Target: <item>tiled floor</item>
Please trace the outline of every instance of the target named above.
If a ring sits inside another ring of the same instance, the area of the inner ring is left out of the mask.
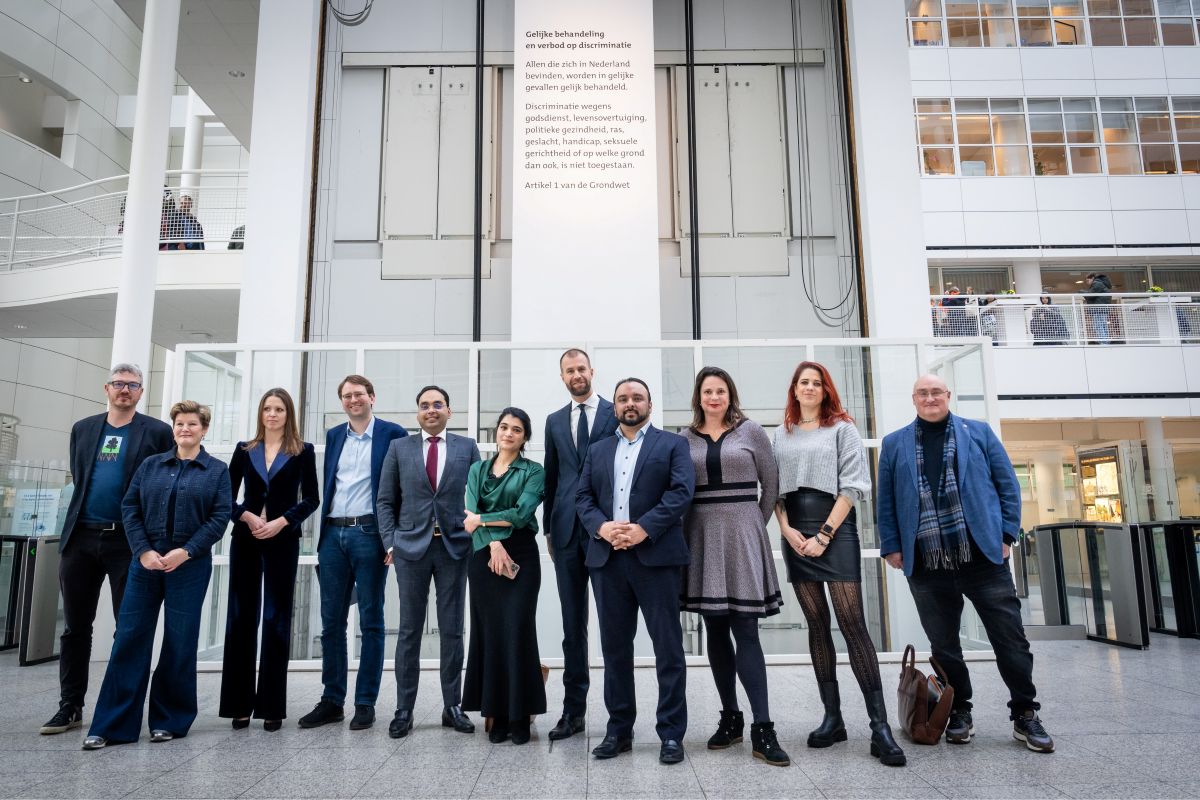
[[[1042,717],[1058,743],[1055,755],[1032,754],[1011,738],[1002,685],[992,663],[975,663],[977,738],[968,746],[907,747],[909,766],[887,769],[869,756],[866,713],[847,667],[840,670],[851,740],[824,751],[808,750],[803,741],[820,716],[816,688],[810,667],[770,667],[773,716],[794,765],[777,769],[751,759],[749,743],[716,753],[703,748],[717,716],[718,703],[707,670],[691,669],[688,692],[691,721],[684,765],[660,766],[653,728],[653,672],[637,671],[641,707],[634,753],[599,763],[588,755],[605,727],[598,669],[586,734],[550,746],[544,735],[555,719],[539,718],[534,741],[522,747],[489,744],[480,729],[472,738],[439,727],[436,673],[423,674],[417,730],[403,741],[385,735],[395,685],[386,674],[380,720],[372,730],[351,733],[344,725],[305,731],[295,727],[295,719],[309,710],[321,691],[318,673],[290,675],[290,719],[280,733],[265,733],[259,725],[236,733],[216,713],[220,676],[200,675],[201,714],[189,737],[158,746],[142,742],[89,753],[78,749],[85,732],[39,737],[37,727],[56,710],[56,665],[18,668],[13,653],[0,655],[0,798],[392,798],[841,798],[1099,798],[1200,797],[1200,672],[1200,642],[1155,636],[1150,650],[1140,652],[1088,642],[1035,642],[1036,677],[1044,707]],[[561,674],[552,672],[549,686],[551,710],[561,702]],[[882,678],[891,701],[898,669],[885,664]],[[93,697],[102,676],[98,667],[93,673]]]

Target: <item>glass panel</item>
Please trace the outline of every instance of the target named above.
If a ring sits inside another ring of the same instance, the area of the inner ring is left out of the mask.
[[[993,129],[993,141],[998,144],[1023,144],[1028,142],[1025,120],[1024,115],[1016,115],[1007,114],[993,116],[991,120]]]
[[[1163,44],[1169,46],[1190,46],[1195,44],[1195,32],[1193,26],[1193,19],[1189,17],[1179,17],[1175,18],[1161,18],[1161,23]]]
[[[978,2],[974,0],[948,0],[945,4],[945,13],[947,17],[975,17],[979,16]]]
[[[939,46],[943,45],[942,26],[941,21],[912,21],[912,45],[917,46]]]
[[[1196,174],[1200,173],[1200,144],[1194,143],[1179,143],[1180,172],[1186,174]]]
[[[960,148],[961,175],[965,176],[977,176],[994,175],[995,171],[992,150],[991,146],[969,146]]]
[[[1148,18],[1126,18],[1125,23],[1126,42],[1127,46],[1158,46],[1158,32],[1155,18]]]
[[[400,424],[412,432],[419,428],[416,415],[416,397],[418,390],[427,385],[438,385],[447,391],[451,402],[451,408],[465,412],[469,404],[467,396],[468,354],[463,350],[396,351],[366,351],[364,358],[365,375],[373,380],[376,391],[375,415]],[[467,430],[468,418],[466,413],[451,416],[447,430],[462,434]],[[481,385],[496,385],[502,378],[492,375],[488,380],[481,380]]]
[[[1102,111],[1129,111],[1133,109],[1133,102],[1131,98],[1123,97],[1108,97],[1100,99],[1100,107]]]
[[[1016,38],[1012,19],[983,19],[983,35],[987,47],[1016,47]]]
[[[1063,117],[1058,114],[1030,114],[1029,119],[1031,142],[1036,143],[1060,143],[1064,141]]]
[[[1168,106],[1166,97],[1133,97],[1136,110],[1139,112],[1154,111],[1166,111]]]
[[[917,112],[949,112],[951,109],[949,100],[940,98],[917,98],[915,101]]]
[[[1145,174],[1175,174],[1177,169],[1174,146],[1168,145],[1151,145],[1143,146],[1142,150],[1143,162]]]
[[[1105,143],[1117,143],[1136,142],[1135,123],[1134,115],[1128,114],[1102,113],[1103,139]]]
[[[1091,98],[1063,98],[1063,109],[1068,112],[1095,112],[1095,101]]]
[[[1040,176],[1069,175],[1066,158],[1066,148],[1059,146],[1035,146],[1033,150],[1034,174]]]
[[[957,116],[957,126],[958,140],[960,144],[987,144],[991,142],[991,134],[989,124],[989,119],[987,115],[961,115]]]
[[[1011,287],[1011,278],[1009,269],[1004,267],[951,267],[947,266],[943,271],[947,283],[960,287],[966,296],[978,295],[999,294]]]
[[[1154,0],[1122,0],[1121,4],[1123,15],[1127,17],[1134,16],[1153,16],[1155,13],[1154,4]]]
[[[1072,174],[1101,174],[1102,168],[1099,147],[1069,147],[1071,166]]]
[[[1017,15],[1023,17],[1034,17],[1049,16],[1049,0],[1016,0],[1015,6]]]
[[[317,445],[323,444],[326,430],[346,420],[337,389],[343,378],[355,371],[356,355],[354,351],[317,351],[305,354],[307,368],[304,398],[296,398],[296,402],[302,406],[302,438]],[[256,404],[258,399],[252,395],[252,399]]]
[[[1061,99],[1056,97],[1046,98],[1030,98],[1027,100],[1028,108],[1031,113],[1036,112],[1057,112],[1061,110]]]
[[[1099,141],[1096,118],[1094,114],[1087,114],[1071,113],[1065,115],[1065,122],[1067,141],[1071,143],[1093,143]]]
[[[1191,4],[1190,0],[1158,0],[1158,13],[1163,16],[1179,15],[1180,16],[1190,16],[1192,12]]]
[[[1055,17],[1083,17],[1083,0],[1054,0],[1051,4],[1052,8],[1052,12]]]
[[[1200,111],[1200,97],[1186,97],[1178,96],[1172,98],[1172,106],[1176,112],[1187,111]]]
[[[996,153],[997,175],[1029,175],[1029,157],[1028,150],[1024,145],[1013,147],[996,147]]]
[[[1019,22],[1020,46],[1030,47],[1049,46],[1053,45],[1053,35],[1050,19],[1021,19]]]
[[[1024,108],[1023,100],[1020,98],[993,98],[989,100],[992,113],[1019,113],[1023,112]]]
[[[740,348],[736,347],[705,347],[702,356],[704,364],[723,368],[735,377],[742,408],[746,415],[771,431],[783,422],[783,407],[788,395],[790,379],[797,365],[806,359],[806,349],[801,347]],[[843,404],[849,402],[846,392],[842,391]],[[689,359],[688,370],[694,375]],[[834,375],[835,384],[838,376]]]
[[[1094,16],[1120,16],[1120,9],[1119,0],[1088,0],[1087,5],[1089,15]]]
[[[1168,113],[1154,114],[1144,114],[1140,113],[1137,115],[1139,138],[1142,143],[1153,143],[1170,142],[1172,138],[1172,132],[1170,120]]]
[[[908,16],[913,17],[937,17],[941,15],[941,4],[940,0],[909,0],[908,5]]]
[[[919,140],[921,144],[953,144],[953,135],[952,118],[948,113],[944,115],[923,115],[918,117]]]
[[[1013,12],[1011,0],[981,0],[980,5],[981,15],[986,17],[1011,16]]]
[[[194,400],[210,407],[212,414],[212,421],[205,437],[205,446],[210,449],[219,446],[233,446],[242,436],[242,430],[239,426],[239,415],[241,411],[241,387],[243,371],[237,366],[238,354],[226,352],[201,352],[193,351],[186,354],[182,392],[183,398]]]
[[[924,148],[922,154],[923,173],[927,175],[955,175],[955,162],[952,148]]]
[[[1065,46],[1086,45],[1086,31],[1084,19],[1066,19],[1064,20],[1055,20],[1054,27],[1055,39],[1058,45]]]
[[[1112,175],[1127,174],[1142,174],[1141,159],[1138,147],[1127,145],[1107,145],[1105,149],[1106,158],[1108,165],[1108,173]]]
[[[1120,18],[1099,18],[1093,17],[1090,21],[1090,38],[1093,46],[1123,46],[1124,42],[1123,29]]]
[[[984,98],[959,98],[954,100],[954,107],[957,112],[964,113],[987,112],[989,108],[988,100]]]
[[[948,19],[946,23],[949,42],[951,47],[979,47],[983,45],[979,18],[973,19]]]

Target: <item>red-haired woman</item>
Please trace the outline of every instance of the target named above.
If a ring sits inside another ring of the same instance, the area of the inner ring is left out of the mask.
[[[808,624],[810,651],[825,712],[822,724],[808,735],[808,747],[820,748],[848,738],[841,714],[830,613],[824,590],[828,587],[840,629],[847,643],[851,667],[863,693],[870,719],[871,754],[892,767],[906,764],[905,754],[895,741],[888,725],[877,656],[865,621],[861,581],[861,558],[854,503],[869,495],[871,482],[861,438],[849,414],[845,411],[829,373],[820,363],[800,362],[789,385],[783,425],[775,430],[774,449],[780,475],[776,514],[784,540],[783,552],[788,574]]]

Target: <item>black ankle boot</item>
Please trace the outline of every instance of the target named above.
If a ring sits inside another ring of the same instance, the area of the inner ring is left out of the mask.
[[[708,749],[714,750],[726,749],[732,745],[743,741],[744,727],[744,717],[742,711],[734,711],[722,710],[717,730],[709,739],[707,745]]]
[[[847,733],[840,710],[840,695],[837,681],[818,683],[820,696],[824,707],[824,717],[820,725],[808,735],[807,745],[812,748],[824,748],[832,746],[836,742],[847,741]]]
[[[752,723],[751,730],[753,756],[775,766],[787,766],[791,764],[788,754],[780,747],[772,721]]]
[[[906,756],[895,740],[887,720],[886,707],[882,690],[875,690],[865,695],[865,700],[870,720],[870,725],[872,732],[870,749],[871,755],[879,758],[882,764],[890,766],[902,766],[906,764]]]

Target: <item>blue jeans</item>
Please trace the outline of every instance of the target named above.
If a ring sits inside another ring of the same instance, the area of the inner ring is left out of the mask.
[[[197,715],[196,662],[202,608],[212,570],[211,557],[202,557],[184,562],[171,573],[146,569],[134,558],[130,564],[113,647],[88,734],[105,737],[111,743],[133,742],[138,740],[148,681],[150,685],[149,730],[166,730],[178,737],[186,736]],[[164,609],[164,633],[158,662],[150,683],[150,670],[156,629],[160,607]],[[158,552],[167,552],[171,547],[163,546]]]
[[[322,698],[338,706],[344,705],[348,684],[347,623],[352,596],[356,589],[362,643],[356,684],[355,705],[374,706],[379,692],[384,658],[384,593],[387,571],[384,561],[386,554],[376,526],[372,524],[359,527],[328,527],[318,549],[322,626],[322,678],[324,689]]]
[[[954,709],[967,711],[971,710],[972,686],[961,648],[960,631],[964,597],[972,602],[991,642],[1002,679],[1010,691],[1010,715],[1014,719],[1027,710],[1040,710],[1032,677],[1033,659],[1023,628],[1020,605],[1007,564],[997,566],[976,550],[971,561],[952,570],[916,570],[908,580],[922,625],[930,641],[933,655],[945,671],[950,684],[954,689]]]

